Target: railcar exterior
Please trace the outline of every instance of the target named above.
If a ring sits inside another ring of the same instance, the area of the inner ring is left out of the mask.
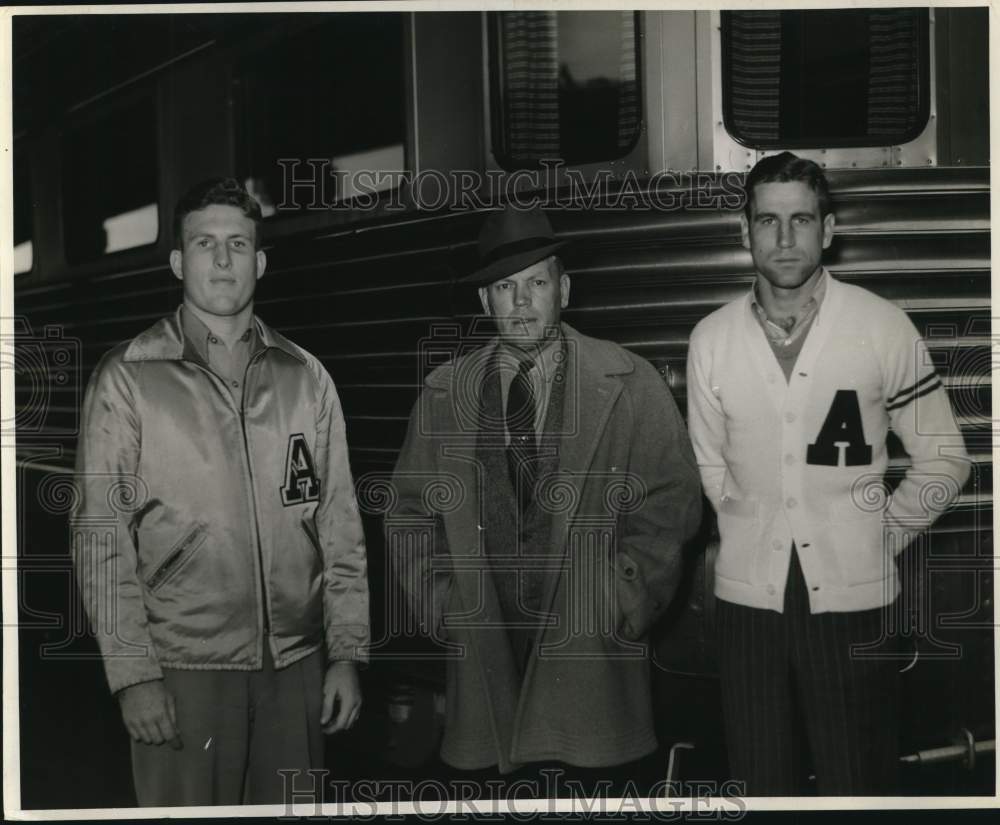
[[[466,347],[476,322],[477,298],[455,280],[475,267],[475,236],[486,210],[509,199],[541,203],[564,240],[574,299],[566,319],[583,332],[619,342],[657,366],[684,409],[687,339],[698,320],[747,289],[754,273],[739,232],[743,174],[760,156],[791,147],[829,169],[838,231],[825,263],[837,278],[863,286],[904,308],[924,336],[951,398],[975,467],[960,501],[902,560],[905,587],[894,619],[908,646],[903,670],[906,780],[908,792],[994,794],[991,744],[994,739],[990,221],[987,9],[918,8],[894,11],[758,12],[469,12],[13,16],[14,244],[15,353],[22,803],[25,808],[130,805],[126,745],[71,579],[68,550],[71,471],[83,388],[100,355],[178,305],[181,288],[168,269],[171,204],[194,181],[220,172],[243,178],[265,204],[268,271],[256,298],[259,315],[322,359],[340,390],[368,541],[372,587],[373,665],[366,675],[366,719],[330,752],[331,769],[345,776],[434,776],[442,666],[434,648],[410,627],[384,558],[382,486],[395,461],[422,378],[443,354]],[[676,779],[720,778],[725,761],[712,648],[711,570],[718,537],[710,514],[690,552],[682,592],[654,635],[659,733]],[[518,72],[548,78],[550,95],[520,122]],[[906,460],[894,442],[890,475],[898,479]],[[812,59],[820,45],[834,39],[842,48]],[[117,792],[98,779],[115,772],[123,778]],[[85,752],[96,741],[105,742],[102,761]],[[544,60],[525,45],[543,42]]]

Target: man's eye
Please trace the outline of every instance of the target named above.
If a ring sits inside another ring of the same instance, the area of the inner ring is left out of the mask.
[[[210,240],[203,238],[196,242],[198,246],[204,248],[210,246]]]
[[[246,246],[246,242],[242,240],[234,240],[232,243],[233,246],[237,248],[242,248]]]

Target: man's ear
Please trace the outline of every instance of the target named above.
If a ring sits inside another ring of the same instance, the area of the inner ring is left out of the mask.
[[[180,250],[175,249],[170,252],[169,263],[172,271],[176,278],[183,280],[183,274],[182,263],[183,255]]]
[[[491,309],[489,299],[488,287],[479,287],[478,292],[484,314],[491,315]]]
[[[835,225],[835,217],[832,212],[827,214],[823,220],[823,239],[822,248],[827,249],[831,244],[833,238]]]
[[[569,303],[570,289],[571,284],[569,275],[564,272],[560,277],[560,305],[561,309],[565,309]]]
[[[267,261],[265,253],[262,249],[256,252],[257,272],[257,279],[260,279],[264,274],[266,269]]]
[[[739,217],[740,223],[742,246],[749,250],[751,247],[749,231],[749,223],[745,214],[741,213]]]

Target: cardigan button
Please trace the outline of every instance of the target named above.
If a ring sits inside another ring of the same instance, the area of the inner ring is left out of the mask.
[[[779,539],[775,539],[772,543],[772,548],[776,551],[781,551],[783,548],[783,543]]]
[[[767,593],[770,595],[775,595],[776,591],[775,585],[771,584],[770,583],[767,587]]]
[[[796,415],[792,412],[787,412],[785,418],[788,423],[793,423],[796,419]]]
[[[797,499],[790,497],[785,502],[787,508],[792,509],[797,506]]]

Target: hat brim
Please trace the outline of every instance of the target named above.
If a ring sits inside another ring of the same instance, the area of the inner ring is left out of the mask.
[[[524,269],[549,257],[568,244],[568,241],[559,241],[552,244],[527,251],[514,254],[500,259],[459,280],[459,283],[477,286],[485,286],[495,281],[512,275]]]

